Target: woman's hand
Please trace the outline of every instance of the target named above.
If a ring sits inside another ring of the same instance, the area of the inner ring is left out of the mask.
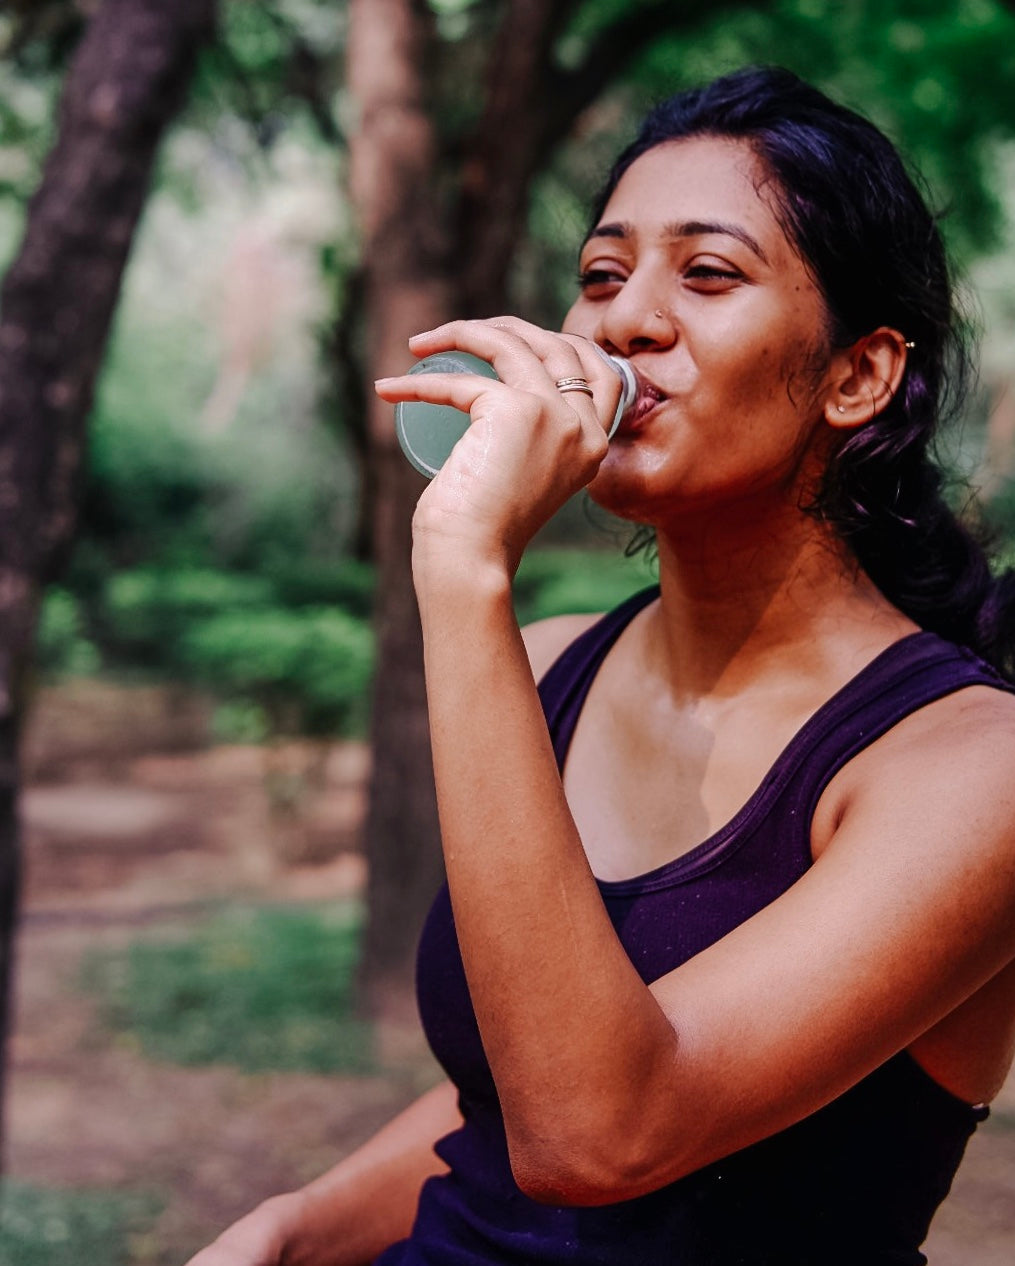
[[[186,1266],[284,1266],[290,1226],[298,1219],[299,1193],[291,1193],[270,1198],[228,1228],[211,1244],[191,1258]]]
[[[457,321],[415,337],[409,346],[418,357],[452,349],[471,352],[494,365],[499,382],[476,375],[420,374],[379,380],[375,390],[386,400],[447,404],[470,413],[473,421],[444,467],[421,496],[414,519],[417,568],[438,555],[445,567],[451,555],[457,565],[491,564],[511,577],[529,540],[571,496],[593,479],[607,451],[606,430],[618,405],[620,382],[597,348],[585,339],[548,332],[512,316],[483,321]],[[568,378],[586,379],[595,395],[558,389],[555,382]]]
[[[364,1144],[305,1187],[267,1200],[225,1230],[214,1242],[191,1259],[189,1266],[367,1266],[392,1244],[410,1234],[421,1188],[427,1178],[448,1172],[446,1165],[435,1155],[435,1142],[461,1126],[456,1090],[445,1080],[418,1098]]]

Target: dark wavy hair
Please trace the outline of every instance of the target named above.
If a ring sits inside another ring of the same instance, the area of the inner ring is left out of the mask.
[[[919,625],[974,650],[1006,676],[1015,680],[1015,580],[1011,572],[995,578],[980,534],[962,522],[944,498],[944,476],[931,447],[940,422],[960,407],[970,378],[970,363],[948,262],[936,219],[891,142],[871,123],[782,68],[748,68],[664,101],[647,116],[636,139],[621,153],[595,203],[594,224],[623,174],[639,156],[661,144],[698,135],[738,139],[750,145],[771,183],[767,187],[782,225],[825,298],[831,347],[843,349],[880,326],[892,327],[912,343],[901,388],[881,414],[849,435],[834,452],[809,511],[832,525],[885,596]]]

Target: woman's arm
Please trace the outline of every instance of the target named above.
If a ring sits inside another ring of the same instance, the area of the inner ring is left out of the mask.
[[[420,1189],[426,1178],[447,1171],[432,1149],[437,1140],[461,1125],[454,1087],[445,1081],[417,1100],[355,1152],[303,1189],[271,1198],[222,1233],[217,1240],[195,1256],[187,1266],[366,1266],[391,1244],[408,1235],[414,1218]]]
[[[506,588],[462,568],[432,572],[424,564],[419,572],[439,805],[456,925],[478,1021],[500,1096],[516,1179],[528,1195],[556,1203],[604,1203],[641,1195],[793,1123],[834,1098],[950,1013],[1011,960],[1015,949],[1015,718],[1010,698],[977,690],[941,701],[901,724],[867,753],[866,770],[821,858],[792,889],[729,935],[647,989],[614,933],[566,803]]]

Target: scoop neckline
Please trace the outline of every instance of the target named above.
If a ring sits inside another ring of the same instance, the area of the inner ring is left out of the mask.
[[[940,641],[936,634],[920,629],[905,635],[886,647],[851,677],[807,718],[781,749],[755,789],[734,816],[690,850],[671,860],[638,875],[618,880],[609,880],[594,876],[603,896],[625,896],[671,886],[688,881],[718,864],[746,840],[744,829],[798,768],[816,733],[822,731],[827,720],[843,710],[846,716],[857,707],[842,709],[849,695],[868,678],[900,655],[902,649],[918,643],[932,644]],[[573,729],[564,756],[570,747]],[[921,666],[913,664],[914,673]]]

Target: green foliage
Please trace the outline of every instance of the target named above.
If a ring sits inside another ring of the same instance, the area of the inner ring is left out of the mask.
[[[125,1192],[51,1190],[7,1181],[0,1196],[0,1266],[126,1266],[136,1259],[131,1251],[132,1242],[155,1219],[159,1204],[153,1197]]]
[[[166,284],[140,270],[124,314],[97,398],[79,537],[64,593],[56,596],[45,624],[43,668],[50,672],[89,668],[78,644],[95,645],[106,670],[171,677],[207,686],[223,700],[215,728],[222,738],[260,739],[281,731],[348,732],[363,725],[370,661],[367,624],[372,600],[373,571],[340,553],[344,511],[351,501],[352,477],[333,438],[308,423],[284,380],[256,382],[228,428],[210,432],[199,423],[212,378],[207,350],[171,308],[153,306],[154,294],[167,306]]]
[[[332,557],[345,532],[344,514],[353,500],[353,481],[340,446],[322,430],[296,413],[289,382],[266,379],[255,383],[225,434],[207,434],[199,418],[214,379],[206,345],[176,312],[171,319],[157,309],[153,293],[128,294],[99,388],[91,429],[79,538],[93,547],[94,563],[104,570],[140,564],[191,565],[253,570],[309,558]],[[165,288],[165,277],[147,277],[147,286]]]
[[[778,63],[795,71],[882,125],[929,180],[936,200],[950,212],[945,226],[956,248],[971,253],[984,249],[998,225],[992,142],[1015,131],[1015,118],[1009,106],[1015,83],[1015,12],[1001,0],[850,0],[777,0],[773,4],[723,11],[709,21],[665,35],[654,41],[627,77],[641,107],[645,102],[745,64]]]
[[[314,909],[265,908],[227,911],[212,918],[188,938],[169,941],[137,940],[125,950],[94,952],[83,966],[83,984],[99,998],[105,1023],[149,1057],[187,1065],[230,1064],[246,1071],[370,1071],[369,1036],[365,1026],[351,1016],[351,997],[358,954],[361,914],[357,906],[346,903]]]
[[[263,707],[247,699],[241,698],[220,703],[213,712],[211,723],[211,731],[214,741],[227,744],[262,744],[272,739],[272,721]]]
[[[36,186],[45,156],[52,141],[54,108],[59,81],[46,50],[54,45],[54,39],[22,40],[21,31],[30,24],[25,20],[20,26],[13,17],[0,15],[0,199],[18,203],[26,199]],[[6,252],[0,245],[0,266],[6,262]],[[10,55],[16,45],[16,55]]]
[[[372,611],[375,575],[372,565],[351,558],[345,558],[338,561],[311,558],[281,559],[274,563],[270,558],[264,564],[264,573],[271,581],[277,602],[286,606],[331,605],[363,620],[368,620]]]
[[[334,65],[341,58],[345,37],[347,6],[320,0],[220,0],[219,38],[215,46],[205,52],[200,64],[190,114],[199,121],[233,111],[253,125],[260,143],[267,147],[282,129],[309,122],[321,134],[333,141],[337,135],[327,90]]]
[[[274,732],[323,733],[351,733],[363,726],[372,660],[372,639],[368,626],[336,609],[311,607],[295,610],[270,609],[220,615],[197,624],[181,639],[181,655],[196,677],[220,691],[261,705],[272,719]]]
[[[654,582],[654,575],[643,557],[627,558],[619,553],[563,549],[533,551],[523,557],[514,585],[515,606],[521,624],[565,613],[594,613],[608,610],[638,590]]]
[[[43,673],[52,676],[86,676],[97,672],[101,661],[99,651],[86,635],[79,604],[72,594],[61,588],[52,588],[46,593],[41,608],[37,635],[36,662]]]
[[[318,560],[260,575],[191,568],[138,568],[110,576],[91,618],[106,665],[164,674],[202,686],[222,700],[214,722],[216,737],[228,741],[261,741],[278,734],[359,734],[365,728],[374,643],[369,618],[373,578],[372,568],[347,560],[331,565]],[[618,546],[611,549],[543,548],[530,550],[523,559],[515,584],[516,607],[522,623],[562,613],[604,611],[655,578],[644,558],[626,559]],[[41,632],[42,666],[49,672],[94,671],[99,657],[95,644],[84,635],[80,603],[65,590],[54,590],[47,600]]]
[[[214,545],[213,509],[222,490],[216,463],[209,460],[199,433],[188,425],[211,378],[206,359],[181,331],[151,331],[147,342],[138,337],[138,330],[119,324],[100,382],[90,427],[86,474],[79,528],[80,539],[92,544],[106,569],[141,562],[183,561],[209,557]]]
[[[990,527],[997,536],[1009,543],[998,563],[1005,568],[1015,566],[1015,479],[1009,478],[991,502],[988,515]]]
[[[235,615],[270,605],[273,595],[271,583],[259,576],[228,573],[209,569],[172,569],[148,567],[112,575],[105,588],[102,613],[106,644],[117,658],[134,666],[181,666],[180,645],[196,624],[221,617],[223,612]]]
[[[515,264],[514,291],[519,306],[538,321],[559,322],[574,292],[573,272],[590,200],[624,140],[632,136],[645,110],[656,100],[747,64],[782,64],[881,125],[928,181],[933,203],[944,212],[943,228],[954,251],[965,263],[996,243],[1000,229],[996,141],[1015,135],[1015,57],[1015,7],[999,0],[776,0],[762,5],[723,6],[701,18],[673,6],[671,23],[660,18],[658,34],[631,63],[619,63],[619,74],[533,186],[528,241],[523,243]],[[578,65],[595,38],[611,22],[639,7],[624,0],[587,0],[577,10],[557,49],[564,65]]]
[[[140,568],[113,575],[105,585],[95,619],[108,665],[170,675],[206,687],[224,701],[215,725],[220,738],[255,741],[279,733],[341,734],[360,733],[365,723],[373,644],[368,615],[372,582],[372,569],[348,561],[339,564],[309,563],[289,573],[280,567],[275,577],[201,569]],[[44,644],[53,646],[47,666],[78,627],[72,598],[58,595],[52,622],[63,641],[54,632]]]

